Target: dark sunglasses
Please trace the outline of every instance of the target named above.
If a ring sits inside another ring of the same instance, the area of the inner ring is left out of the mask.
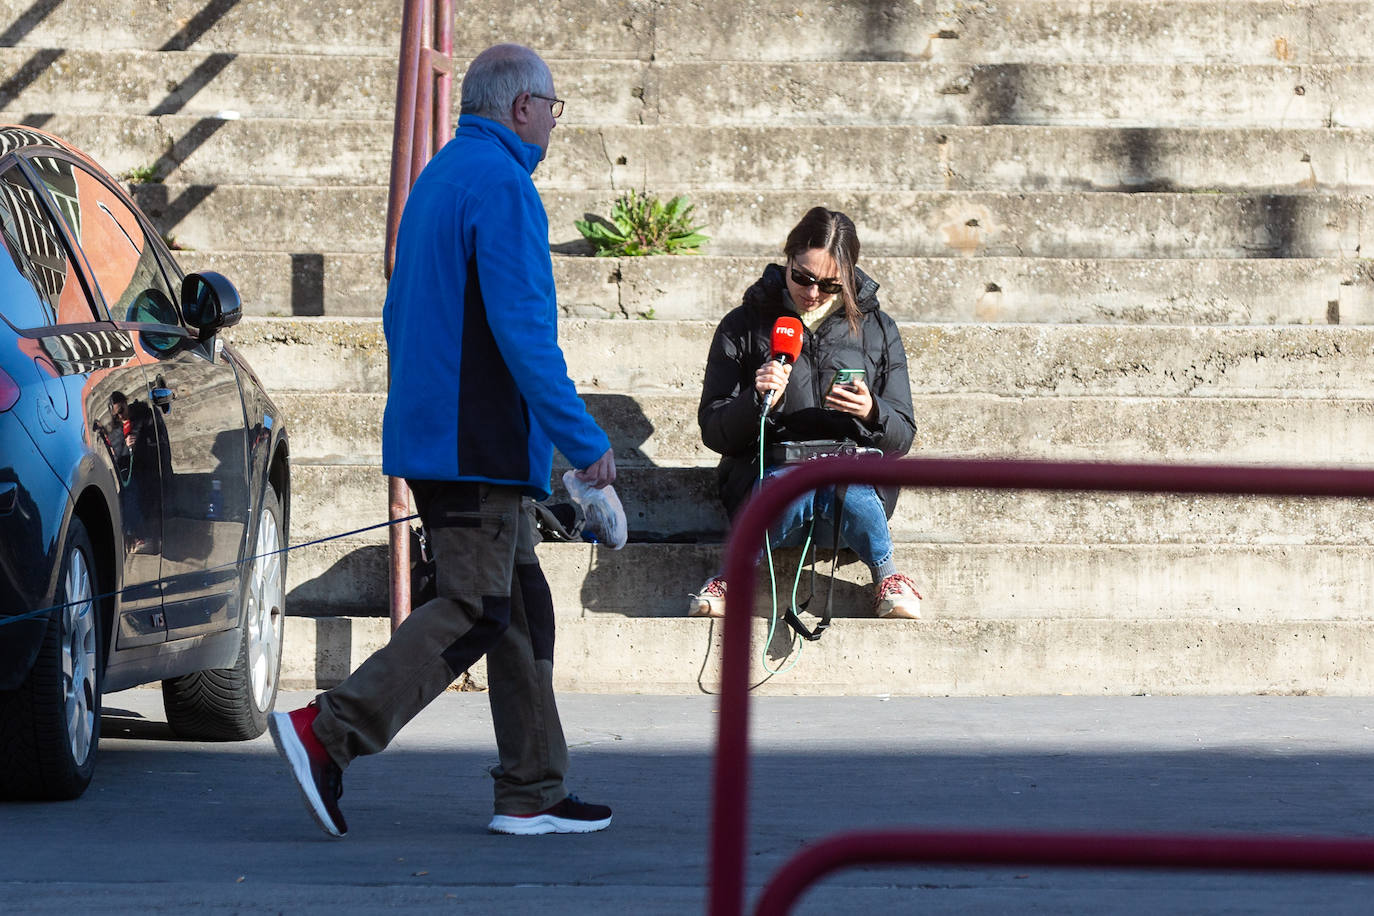
[[[837,295],[844,289],[839,279],[820,279],[793,265],[790,269],[790,275],[793,282],[802,287],[818,286],[820,292],[826,295]]]

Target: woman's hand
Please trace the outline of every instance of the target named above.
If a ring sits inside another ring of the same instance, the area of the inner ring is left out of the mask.
[[[792,365],[769,359],[756,371],[755,382],[756,391],[760,398],[766,398],[768,391],[777,391],[770,409],[775,409],[781,400],[792,370]]]
[[[876,404],[864,380],[857,378],[852,386],[837,386],[832,388],[825,401],[825,407],[855,416],[865,423],[870,423],[876,418]]]

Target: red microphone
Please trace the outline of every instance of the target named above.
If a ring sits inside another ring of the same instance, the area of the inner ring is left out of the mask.
[[[772,360],[784,365],[790,362],[795,362],[801,351],[803,336],[803,326],[799,319],[789,316],[785,316],[778,319],[773,327],[771,340]],[[777,393],[776,389],[768,391],[763,402],[763,411],[767,412]]]

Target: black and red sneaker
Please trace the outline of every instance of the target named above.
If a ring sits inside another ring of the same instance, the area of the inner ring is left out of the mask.
[[[346,823],[337,801],[342,795],[342,771],[333,761],[310,727],[318,714],[318,708],[312,703],[288,714],[275,712],[270,715],[268,724],[274,744],[297,783],[307,808],[321,828],[331,836],[342,837],[347,833]]]
[[[588,833],[605,829],[611,823],[612,811],[608,806],[584,803],[573,795],[569,795],[557,804],[543,811],[527,815],[494,815],[488,826],[490,832],[517,835],[533,835],[553,833]]]

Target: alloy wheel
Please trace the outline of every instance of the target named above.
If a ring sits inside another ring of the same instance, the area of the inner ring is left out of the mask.
[[[95,606],[93,600],[91,576],[86,554],[79,549],[71,554],[64,582],[64,607],[61,612],[62,668],[65,716],[73,761],[80,765],[85,762],[91,750],[96,724],[97,697],[96,692],[97,639]]]
[[[263,508],[258,526],[258,536],[249,579],[247,617],[247,652],[253,700],[259,710],[265,710],[272,697],[280,658],[284,629],[284,588],[280,533],[276,517],[270,509]]]

